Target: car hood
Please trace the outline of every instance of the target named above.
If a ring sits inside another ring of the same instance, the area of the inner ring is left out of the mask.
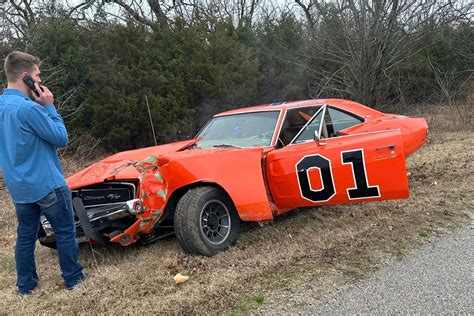
[[[231,151],[254,151],[265,152],[272,149],[264,149],[260,147],[240,148],[216,148],[202,149],[184,150],[200,140],[192,140],[177,142],[169,144],[121,152],[108,157],[67,178],[67,183],[71,189],[74,189],[108,181],[135,180],[139,178],[139,171],[131,164],[147,158],[151,156],[164,156],[166,161],[186,161],[185,165],[197,159],[202,159],[208,162],[209,156],[217,157],[216,155],[220,157],[225,153]]]
[[[70,188],[73,189],[99,183],[108,180],[132,180],[138,178],[139,172],[132,166],[127,166],[127,164],[141,160],[142,160],[152,155],[162,155],[180,151],[196,143],[199,140],[192,139],[194,140],[181,141],[163,145],[132,150],[117,153],[98,162],[67,178],[67,183]]]

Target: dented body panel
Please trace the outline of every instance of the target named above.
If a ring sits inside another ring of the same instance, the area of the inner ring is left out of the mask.
[[[67,184],[72,189],[83,187],[93,184],[100,183],[107,180],[134,180],[138,179],[139,171],[131,163],[143,160],[153,155],[156,156],[163,155],[168,153],[175,152],[194,144],[197,140],[189,140],[174,143],[126,151],[117,153],[102,160],[67,178]]]

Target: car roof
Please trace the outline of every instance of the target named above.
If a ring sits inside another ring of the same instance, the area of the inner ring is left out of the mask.
[[[376,116],[383,115],[382,113],[373,109],[363,105],[357,102],[343,99],[311,99],[313,100],[294,101],[273,103],[254,106],[235,109],[219,113],[213,116],[216,117],[237,114],[241,114],[250,112],[263,111],[282,110],[302,107],[309,106],[322,105],[326,104],[335,106],[339,108],[362,116]]]

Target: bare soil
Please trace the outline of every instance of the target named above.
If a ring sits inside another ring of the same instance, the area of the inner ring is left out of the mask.
[[[146,246],[135,246],[124,248],[113,246],[107,248],[85,245],[80,249],[80,259],[84,265],[89,279],[72,291],[63,290],[56,252],[38,245],[36,255],[38,271],[41,281],[40,288],[26,298],[20,300],[15,285],[14,249],[16,222],[13,206],[5,189],[0,187],[0,313],[143,313],[210,313],[246,313],[257,309],[270,294],[276,291],[291,291],[292,286],[300,286],[310,281],[322,298],[334,292],[339,286],[350,283],[378,269],[391,260],[396,260],[404,257],[431,235],[444,233],[472,221],[474,206],[474,165],[474,141],[472,129],[452,127],[438,122],[450,122],[442,118],[428,117],[432,123],[429,139],[425,146],[408,159],[409,182],[411,195],[409,199],[296,210],[262,227],[254,223],[247,223],[236,246],[211,258],[185,255],[174,237]],[[176,286],[173,276],[178,273],[191,276],[187,282]],[[82,167],[72,160],[64,162],[68,173]]]

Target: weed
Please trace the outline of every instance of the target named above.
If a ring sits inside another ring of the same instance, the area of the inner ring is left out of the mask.
[[[15,267],[15,262],[14,257],[8,257],[6,258],[0,259],[0,272],[11,273],[15,272],[16,268]]]
[[[259,307],[264,303],[265,299],[263,295],[257,295],[252,297],[244,299],[237,305],[237,307],[230,311],[231,316],[232,315],[243,315],[247,313],[248,311],[253,310]]]

